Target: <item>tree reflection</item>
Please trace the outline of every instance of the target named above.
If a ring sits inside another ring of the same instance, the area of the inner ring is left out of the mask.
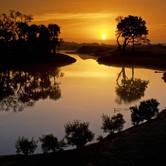
[[[144,93],[146,89],[149,82],[149,81],[142,80],[137,78],[134,78],[134,69],[132,66],[132,75],[130,79],[126,76],[125,67],[122,67],[122,69],[118,75],[117,79],[116,81],[117,85],[115,90],[118,96],[117,100],[115,101],[119,104],[122,104],[122,102],[126,103],[134,101],[139,99],[144,96]],[[120,79],[121,81],[119,84]],[[122,80],[121,78],[122,75]]]
[[[63,76],[63,72],[62,74],[59,69],[54,67],[44,68],[39,68],[33,67],[32,70],[28,69],[29,68],[19,69],[5,69],[0,71],[0,110],[5,111],[13,110],[14,112],[21,111],[26,107],[35,105],[34,104],[36,100],[37,102],[39,99],[43,99],[49,98],[53,100],[58,100],[61,96],[61,90],[59,85],[58,78]]]

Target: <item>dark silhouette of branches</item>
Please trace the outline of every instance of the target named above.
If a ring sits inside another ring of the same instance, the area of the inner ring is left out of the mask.
[[[9,14],[3,13],[0,16],[0,46],[1,52],[2,52],[8,57],[5,59],[11,58],[12,60],[17,59],[32,59],[36,58],[36,59],[44,57],[49,55],[56,54],[56,49],[59,44],[60,40],[59,37],[60,31],[60,27],[56,24],[50,24],[47,26],[43,25],[29,24],[33,19],[34,18],[30,15],[26,15],[18,11],[12,10],[10,10]]]
[[[146,22],[141,17],[129,15],[130,16],[124,17],[120,16],[115,20],[118,22],[117,27],[116,34],[117,38],[116,42],[117,41],[119,48],[125,51],[127,45],[131,44],[133,49],[134,49],[135,44],[138,44],[144,42],[144,43],[148,43],[150,41],[147,39],[148,31],[146,26]]]

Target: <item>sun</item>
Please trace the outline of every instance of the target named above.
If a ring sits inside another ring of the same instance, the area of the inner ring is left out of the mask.
[[[107,38],[108,37],[104,34],[101,36],[102,40],[106,40]]]

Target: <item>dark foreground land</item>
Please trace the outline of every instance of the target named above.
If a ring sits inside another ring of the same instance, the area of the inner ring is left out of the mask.
[[[54,154],[53,153],[47,154],[36,154],[28,156],[19,155],[3,156],[0,157],[0,166],[38,166],[43,165],[47,166],[54,165],[68,166],[66,165],[79,166],[120,166],[125,165],[132,166],[149,165],[153,165],[160,166],[165,165],[166,159],[165,161],[166,153],[166,110],[162,110],[157,118],[136,127],[132,127],[128,129],[123,131],[119,134],[113,139],[107,136],[103,141],[86,146],[84,149],[80,150],[74,149],[76,150],[69,150],[58,152]]]

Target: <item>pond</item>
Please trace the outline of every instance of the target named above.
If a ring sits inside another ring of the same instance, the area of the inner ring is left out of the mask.
[[[74,54],[68,54],[78,60],[75,63],[58,68],[50,65],[46,65],[34,68],[14,69],[0,69],[0,86],[1,90],[0,101],[0,129],[1,133],[0,142],[0,155],[9,154],[16,154],[15,142],[19,136],[24,136],[30,138],[34,137],[36,140],[44,134],[53,134],[60,140],[64,137],[65,133],[64,126],[67,122],[78,120],[90,123],[89,127],[95,134],[95,139],[100,135],[107,136],[101,129],[102,122],[101,115],[104,114],[111,116],[117,113],[122,113],[126,122],[124,126],[124,129],[128,128],[132,126],[130,117],[131,113],[129,109],[130,106],[134,106],[143,100],[154,98],[160,103],[159,109],[161,110],[166,107],[165,103],[166,83],[163,77],[163,71],[157,71],[150,69],[130,67],[120,66],[107,66],[96,63],[98,62],[90,56],[82,56]],[[40,143],[35,153],[41,153]]]

